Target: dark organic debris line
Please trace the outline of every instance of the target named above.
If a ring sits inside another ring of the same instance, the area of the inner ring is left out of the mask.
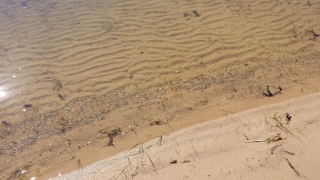
[[[282,145],[274,145],[276,146],[272,147],[271,152],[272,155],[276,149]]]
[[[284,158],[287,162],[290,168],[295,172],[297,176],[300,176],[300,174],[291,163],[287,158]]]
[[[269,90],[269,86],[267,86],[267,93],[263,92],[262,94],[268,97],[272,97],[278,94],[281,94],[281,91],[283,90],[279,85],[279,91],[275,92],[276,93],[271,93],[270,88]]]

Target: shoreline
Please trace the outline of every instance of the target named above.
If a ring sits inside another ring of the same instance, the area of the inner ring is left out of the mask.
[[[28,179],[33,176],[39,179],[47,179],[60,173],[64,174],[89,165],[154,138],[165,137],[172,133],[210,120],[232,115],[245,110],[290,99],[317,92],[320,88],[319,37],[319,2],[312,2],[312,7],[302,1],[254,1],[250,2],[222,1],[162,1],[154,0],[142,1],[114,0],[110,1],[98,0],[60,1],[55,0],[39,1],[28,0],[28,4],[21,4],[16,0],[0,1],[0,36],[0,131],[0,179]],[[283,90],[281,94],[277,94],[279,88]]]
[[[212,169],[217,169],[218,163],[221,170],[227,165],[232,169],[237,169],[230,178],[234,179],[244,174],[244,172],[236,173],[239,169],[246,167],[247,172],[250,165],[244,165],[245,158],[254,161],[255,158],[260,158],[263,165],[260,167],[258,162],[254,162],[252,166],[262,172],[270,172],[263,177],[275,177],[281,173],[283,179],[292,178],[294,179],[303,176],[310,178],[320,176],[316,169],[320,166],[320,155],[316,150],[320,145],[316,145],[314,141],[319,141],[318,136],[320,131],[308,131],[306,130],[320,128],[319,119],[320,115],[317,111],[320,106],[320,93],[316,93],[278,103],[247,110],[186,128],[172,133],[162,138],[161,144],[159,144],[159,139],[154,139],[125,151],[107,159],[88,166],[81,171],[77,171],[64,175],[56,179],[84,179],[101,177],[101,179],[106,178],[125,177],[143,179],[154,178],[152,179],[173,178],[182,178],[186,176],[197,178],[205,178],[208,174],[200,174],[206,171],[214,177],[226,177],[231,173],[222,175],[224,173],[215,176]],[[290,129],[294,129],[303,126],[300,132],[294,131],[292,135],[285,136],[285,132],[272,126],[275,122],[272,119],[276,111],[283,118],[285,113],[291,114]],[[283,139],[269,144],[263,143],[257,143],[245,144],[246,137],[253,139],[266,138],[276,132],[282,133]],[[283,163],[290,160],[296,164],[300,164],[299,171],[295,172]],[[181,173],[182,169],[186,168],[186,164],[199,167],[192,171]],[[145,169],[150,170],[144,172],[140,169],[139,164],[135,163],[138,160],[145,162]],[[244,177],[254,179],[260,172],[251,172]],[[308,155],[300,155],[301,151],[309,151]],[[271,166],[281,163],[279,170]],[[232,164],[225,163],[223,158],[226,158],[228,162],[236,162]],[[306,172],[307,167],[306,162],[312,169]],[[128,173],[127,175],[119,173],[119,169],[124,169],[122,173]],[[178,164],[169,164],[176,159]],[[312,159],[310,163],[302,158]],[[209,166],[204,165],[210,162],[215,162]],[[279,146],[283,150],[274,150]],[[138,167],[136,171],[132,171],[133,167]],[[227,158],[231,154],[234,159]],[[267,113],[268,119],[264,119]],[[223,149],[217,150],[217,146]],[[214,153],[208,153],[208,151],[214,151]],[[271,168],[273,171],[266,171]],[[270,158],[270,162],[265,160]],[[195,173],[195,177],[191,175]],[[149,158],[153,159],[148,161]]]
[[[137,133],[129,131],[130,134],[124,137],[120,136],[115,138],[115,146],[107,146],[108,139],[97,139],[97,142],[91,140],[91,138],[86,138],[82,140],[87,146],[81,146],[81,149],[72,148],[68,148],[69,150],[57,157],[50,159],[50,163],[46,167],[42,167],[38,172],[34,167],[27,171],[25,178],[37,177],[37,179],[48,179],[53,177],[57,174],[64,174],[79,169],[80,165],[76,162],[76,158],[81,161],[81,166],[83,168],[95,163],[103,159],[109,158],[136,145],[150,140],[168,134],[174,133],[183,129],[190,127],[190,121],[197,119],[197,124],[193,121],[191,126],[201,124],[211,117],[220,118],[227,117],[234,114],[234,112],[225,110],[226,111],[220,111],[226,108],[230,108],[233,106],[238,107],[236,114],[241,110],[238,110],[245,107],[245,111],[254,108],[259,104],[265,106],[269,106],[270,104],[279,103],[297,97],[301,97],[308,96],[314,94],[312,89],[306,89],[305,85],[301,87],[297,86],[293,89],[286,89],[283,93],[271,98],[260,98],[253,101],[249,98],[238,103],[233,104],[227,103],[218,107],[208,107],[210,104],[203,106],[205,109],[199,109],[183,116],[176,117],[181,120],[171,122],[170,125],[166,125],[148,126],[137,129]],[[49,149],[49,153],[51,147],[61,146],[59,139],[67,139],[64,137],[72,137],[79,133],[80,137],[84,137],[82,132],[86,132],[87,135],[94,134],[98,128],[91,128],[94,127],[100,127],[99,122],[96,123],[79,127],[67,132],[62,136],[54,136],[44,141],[38,141],[36,145],[38,147],[46,147],[43,149]],[[24,154],[23,157],[35,155],[33,152],[37,152],[37,149],[31,149]],[[300,88],[304,87],[304,93],[308,93],[309,95],[303,95]],[[314,83],[315,87],[319,87],[319,85]],[[251,106],[253,108],[247,108]],[[88,139],[91,141],[88,143]],[[44,157],[43,153],[41,157]],[[58,150],[52,151],[57,152]],[[48,143],[50,144],[48,148]],[[242,104],[240,109],[239,107]]]

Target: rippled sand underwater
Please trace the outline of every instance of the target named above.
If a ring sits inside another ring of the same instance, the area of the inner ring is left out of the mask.
[[[164,80],[157,80],[169,73],[180,72],[198,64],[229,64],[255,58],[272,57],[274,52],[283,51],[296,52],[313,44],[305,34],[304,30],[316,28],[319,15],[317,8],[319,2],[314,1],[311,7],[306,2],[294,1],[206,1],[200,2],[190,1],[67,1],[5,0],[1,4],[1,104],[5,114],[23,111],[22,104],[32,104],[43,112],[58,108],[62,106],[76,98],[104,94],[130,85],[158,81],[151,85],[163,84]]]
[[[71,131],[76,128],[98,122],[105,126],[125,127],[129,126],[144,127],[155,121],[165,122],[178,121],[180,116],[212,103],[209,107],[232,104],[246,98],[263,98],[262,93],[269,84],[275,91],[280,85],[288,89],[294,87],[296,82],[311,80],[318,77],[319,61],[319,38],[320,1],[251,0],[233,1],[195,1],[123,0],[79,0],[75,1],[41,0],[2,0],[0,5],[0,118],[3,123],[1,137],[18,141],[11,148],[1,147],[6,155],[1,161],[7,158],[16,156],[18,151],[22,152],[44,139]],[[19,127],[25,128],[24,132],[17,133]],[[14,166],[7,166],[4,171],[8,170]],[[9,145],[12,140],[2,143]],[[192,125],[197,120],[186,123]],[[99,129],[93,129],[93,133],[97,133]],[[16,152],[10,153],[15,148]]]

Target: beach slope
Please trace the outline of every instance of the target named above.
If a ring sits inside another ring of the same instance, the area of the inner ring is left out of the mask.
[[[260,107],[233,114],[175,132],[136,146],[129,150],[120,153],[110,158],[91,165],[81,170],[60,176],[53,179],[269,179],[273,178],[282,179],[298,179],[302,177],[309,179],[317,179],[320,175],[320,149],[320,93],[313,94],[275,104]],[[251,140],[266,140],[265,142],[247,142]]]

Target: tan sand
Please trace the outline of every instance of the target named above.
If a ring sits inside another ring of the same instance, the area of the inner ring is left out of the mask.
[[[138,145],[130,150],[124,151],[110,158],[86,167],[82,170],[67,174],[55,179],[177,179],[284,179],[318,179],[320,175],[320,97],[320,93],[310,95],[253,109],[230,115],[191,127],[163,136],[161,142],[159,138]],[[269,144],[265,142],[245,143],[247,137],[251,140],[264,139],[281,132],[282,140],[274,141]],[[288,123],[285,117],[286,113],[293,117]],[[276,126],[276,118],[282,125]],[[174,161],[178,163],[169,163]]]
[[[304,0],[289,1],[285,0],[201,0],[60,0],[0,0],[0,179],[12,179],[36,177],[40,179],[47,179],[61,173],[70,172],[89,165],[128,149],[135,145],[184,128],[246,110],[318,92],[320,88],[320,35],[320,0],[312,0],[310,5]],[[265,96],[267,85],[274,94],[281,88],[282,92],[272,97]],[[114,146],[108,146],[109,134],[113,134]],[[196,151],[201,151],[200,147],[195,147]]]

